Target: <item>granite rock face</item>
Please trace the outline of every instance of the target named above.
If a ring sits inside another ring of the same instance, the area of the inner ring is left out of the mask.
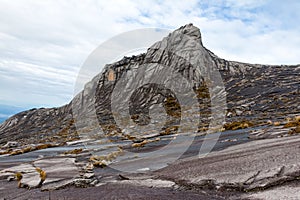
[[[181,160],[167,167],[156,172],[162,179],[172,181],[181,186],[191,189],[203,189],[207,188],[222,191],[233,191],[252,192],[254,195],[256,191],[260,191],[276,187],[281,185],[288,184],[293,181],[298,182],[300,173],[299,158],[299,146],[300,136],[286,138],[277,138],[261,140],[257,140],[244,144],[233,146],[221,151],[211,153],[206,157]],[[283,193],[289,197],[294,195],[286,193]],[[274,200],[277,197],[273,196]]]
[[[17,141],[21,143],[33,143],[54,141],[63,142],[77,139],[81,137],[95,138],[110,135],[121,137],[138,132],[133,126],[137,124],[141,126],[150,125],[150,129],[156,129],[161,134],[168,134],[172,132],[176,132],[181,121],[190,122],[189,126],[199,128],[207,128],[212,118],[221,120],[226,113],[226,121],[236,121],[244,119],[260,122],[268,120],[281,120],[290,115],[294,115],[299,112],[300,74],[300,65],[289,66],[283,65],[274,66],[268,65],[250,64],[230,61],[220,58],[204,47],[202,43],[200,30],[192,24],[188,24],[174,31],[160,41],[151,46],[146,53],[130,57],[125,57],[119,61],[105,66],[102,72],[95,76],[69,104],[58,108],[47,108],[33,109],[14,115],[0,125],[0,144],[4,144],[9,141]],[[157,124],[151,122],[150,112],[155,112]],[[120,127],[123,122],[133,128],[127,133],[124,127]],[[125,117],[116,117],[118,113],[124,113]],[[189,109],[197,102],[197,108]],[[219,112],[213,112],[211,108],[217,109]],[[196,116],[199,122],[192,121]],[[190,116],[189,120],[181,116]],[[165,123],[158,123],[167,119]]]

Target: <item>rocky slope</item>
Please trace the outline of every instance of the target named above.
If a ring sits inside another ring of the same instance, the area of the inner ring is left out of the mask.
[[[251,64],[229,61],[218,57],[202,45],[200,30],[190,23],[178,29],[150,47],[146,53],[137,56],[125,57],[119,61],[105,66],[103,71],[86,84],[84,90],[77,95],[69,104],[58,108],[47,108],[33,109],[14,115],[0,125],[0,144],[4,144],[8,141],[18,141],[22,143],[63,142],[78,139],[85,136],[94,138],[110,135],[126,138],[131,134],[136,137],[134,128],[127,132],[115,121],[116,116],[113,112],[117,111],[121,113],[126,111],[126,105],[121,102],[128,102],[130,116],[131,120],[140,125],[148,125],[150,119],[149,110],[156,105],[162,105],[167,115],[166,123],[153,126],[161,134],[176,132],[183,114],[189,114],[184,112],[183,107],[191,105],[188,99],[167,88],[177,89],[172,81],[174,77],[166,76],[173,73],[178,74],[189,81],[187,88],[192,88],[199,107],[191,111],[191,116],[201,114],[200,123],[193,121],[199,131],[206,130],[211,118],[221,118],[224,113],[227,122],[246,121],[252,125],[264,123],[269,120],[283,122],[289,116],[293,116],[299,113],[300,91],[300,65],[289,66],[285,65],[272,66],[268,65]],[[220,99],[218,116],[214,116],[210,109],[216,98]],[[218,77],[204,78],[210,76],[214,69],[218,69],[222,82],[218,86]],[[139,68],[146,75],[141,78]],[[150,84],[149,80],[156,80],[157,84]],[[99,124],[104,133],[100,135]],[[227,106],[221,103],[226,99]],[[132,96],[123,96],[128,92]],[[157,116],[159,122],[163,116]],[[223,83],[225,91],[221,89]],[[183,102],[181,98],[188,101]],[[137,87],[136,82],[140,83]]]

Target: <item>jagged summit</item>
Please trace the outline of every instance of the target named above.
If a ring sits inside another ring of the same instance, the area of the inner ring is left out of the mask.
[[[172,50],[171,47],[175,47],[179,45],[183,37],[187,40],[191,40],[198,43],[202,46],[203,46],[202,42],[200,29],[195,26],[191,23],[183,26],[170,33],[160,41],[157,42],[151,46],[148,50],[154,49],[158,49],[158,48],[162,50],[165,49]],[[114,67],[118,67],[127,64],[131,62],[138,61],[142,60],[147,54],[147,51],[146,53],[142,53],[138,55],[129,56],[125,56],[120,60],[110,64],[105,65],[105,69],[107,69],[113,66]]]
[[[130,91],[132,80],[136,80],[137,70],[146,64],[149,67],[144,70],[145,77],[140,78],[141,83],[146,80],[161,79],[166,83],[170,80],[164,76],[164,67],[156,68],[158,63],[162,66],[168,66],[192,82],[193,88],[198,95],[198,102],[202,105],[207,118],[210,118],[208,89],[205,85],[201,76],[204,66],[213,66],[218,69],[223,80],[227,96],[227,120],[234,120],[245,118],[256,120],[279,119],[285,116],[299,111],[299,100],[300,65],[286,66],[256,65],[225,60],[218,57],[202,45],[200,29],[190,24],[186,24],[151,46],[146,53],[130,57],[125,57],[119,61],[106,65],[102,71],[90,82],[86,84],[84,89],[68,104],[59,108],[37,109],[30,110],[14,115],[0,125],[0,145],[15,139],[21,143],[56,142],[63,142],[78,139],[78,133],[85,133],[96,135],[99,130],[95,128],[100,126],[108,135],[115,126],[111,110],[111,100],[112,94],[118,82],[124,77],[124,91]],[[156,103],[165,105],[165,100],[169,98],[172,92],[168,90],[161,92],[161,88],[149,86],[137,88],[131,97],[132,107],[138,106],[137,110],[131,110],[131,114],[137,123],[149,123],[149,116],[143,116],[139,115],[143,109],[147,109]],[[171,115],[170,124],[178,122],[179,107],[167,111]],[[114,77],[110,81],[109,77]],[[116,99],[120,98],[116,94]]]
[[[187,24],[183,26],[182,26],[173,32],[168,35],[168,37],[171,37],[172,33],[174,35],[184,35],[192,39],[193,40],[199,41],[199,42],[203,47],[202,41],[200,29],[192,24],[192,23],[188,24]]]

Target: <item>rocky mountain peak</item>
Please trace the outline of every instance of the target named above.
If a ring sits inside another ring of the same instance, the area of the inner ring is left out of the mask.
[[[187,24],[172,32],[166,37],[161,40],[163,41],[159,41],[149,48],[151,49],[155,49],[159,47],[159,48],[166,49],[172,47],[178,46],[183,37],[186,40],[190,40],[196,42],[197,42],[202,45],[201,33],[200,32],[199,28],[195,27],[192,23],[188,24]]]
[[[165,76],[173,72],[190,81],[191,85],[201,109],[202,117],[201,126],[207,126],[207,120],[212,118],[210,110],[211,100],[209,94],[212,90],[208,86],[203,77],[207,70],[214,68],[219,71],[225,88],[227,99],[227,120],[237,120],[243,118],[258,120],[266,120],[271,117],[278,118],[297,111],[299,99],[299,65],[289,66],[282,65],[278,66],[252,64],[230,61],[220,58],[202,45],[200,29],[190,24],[181,27],[153,45],[143,54],[137,56],[125,57],[117,62],[105,65],[104,70],[86,84],[83,91],[76,95],[70,103],[59,108],[47,108],[30,110],[14,115],[0,125],[0,143],[4,144],[9,140],[16,140],[22,142],[63,142],[78,139],[79,135],[86,134],[90,137],[96,137],[101,129],[106,134],[122,131],[123,128],[117,125],[112,108],[116,104],[115,109],[119,108],[123,101],[128,103],[130,118],[136,125],[149,125],[149,109],[158,104],[162,105],[164,110],[167,114],[168,123],[163,125],[159,128],[162,134],[168,132],[168,127],[177,126],[180,121],[181,109],[179,103],[180,99],[172,90],[176,84],[174,77]],[[122,94],[131,94],[126,97]],[[150,84],[152,80],[155,84]]]

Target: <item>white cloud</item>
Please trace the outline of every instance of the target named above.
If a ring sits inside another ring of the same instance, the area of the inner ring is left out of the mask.
[[[25,1],[19,0],[12,1],[8,0],[1,0],[0,9],[0,93],[0,103],[23,105],[39,105],[56,106],[66,103],[72,98],[74,82],[80,67],[88,56],[99,44],[120,33],[138,28],[144,28],[153,27],[174,29],[191,22],[202,30],[203,44],[219,56],[228,59],[252,63],[289,64],[299,63],[300,48],[299,29],[298,24],[300,16],[298,11],[300,7],[299,1],[281,1],[259,0],[239,1],[229,0],[173,1],[169,0],[163,1],[135,1],[131,0],[101,1],[92,0],[84,1],[55,1],[45,0],[41,1],[29,0]]]

